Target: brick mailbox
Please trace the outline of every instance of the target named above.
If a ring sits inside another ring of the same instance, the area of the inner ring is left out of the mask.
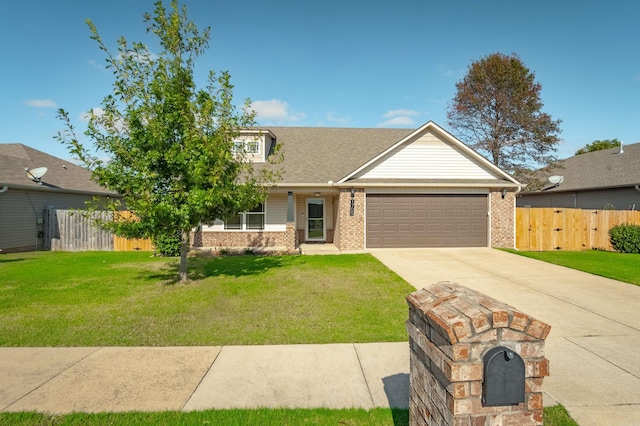
[[[544,355],[544,342],[550,330],[550,326],[488,296],[455,283],[440,282],[406,296],[409,306],[409,318],[407,325],[410,341],[410,425],[543,425],[543,378],[549,375],[549,364]]]

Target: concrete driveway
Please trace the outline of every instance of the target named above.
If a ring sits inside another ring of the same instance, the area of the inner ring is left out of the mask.
[[[393,249],[367,250],[418,289],[436,282],[446,280],[453,281],[482,292],[517,308],[551,325],[552,329],[546,341],[546,356],[550,361],[551,375],[544,380],[545,406],[561,403],[581,426],[592,425],[640,425],[640,287],[499,251],[486,248],[462,249]]]

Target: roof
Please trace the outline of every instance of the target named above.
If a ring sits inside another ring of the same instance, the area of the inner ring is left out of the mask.
[[[413,132],[413,129],[361,128],[298,127],[275,127],[269,126],[268,129],[276,136],[285,160],[282,166],[284,171],[282,183],[326,183],[330,181],[336,182],[344,177],[401,139]]]
[[[48,190],[66,192],[79,192],[97,194],[114,195],[115,193],[99,185],[91,180],[91,172],[84,168],[70,162],[18,143],[0,144],[0,188],[5,186],[22,188],[20,189]],[[46,173],[41,179],[42,184],[36,182],[28,176],[25,169],[34,169],[38,167],[44,167],[48,169]]]
[[[562,182],[556,186],[549,184],[541,191],[550,192],[559,192],[603,188],[627,187],[640,184],[640,143],[623,145],[623,153],[619,154],[620,148],[614,148],[576,155],[560,162],[560,167],[551,169],[545,176],[545,181],[549,176],[556,175],[564,177]]]
[[[457,184],[487,184],[499,182],[504,185],[520,185],[514,179],[430,121],[418,129],[360,128],[296,127],[267,127],[268,131],[275,135],[284,157],[282,168],[284,172],[281,184],[317,184],[338,183],[347,181],[360,184],[391,183],[402,185]],[[464,182],[449,179],[446,183],[432,179],[422,180],[385,179],[377,182],[357,177],[358,171],[389,154],[401,144],[426,130],[435,131],[459,145],[486,168],[493,170],[493,174],[500,177],[495,180],[483,182],[475,181]]]

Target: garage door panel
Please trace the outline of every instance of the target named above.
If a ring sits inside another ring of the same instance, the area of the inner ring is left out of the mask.
[[[485,247],[487,243],[487,195],[394,195],[368,194],[367,199],[367,247]]]

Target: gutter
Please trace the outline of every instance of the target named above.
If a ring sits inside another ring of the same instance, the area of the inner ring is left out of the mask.
[[[45,186],[37,185],[34,186],[30,185],[11,184],[11,189],[16,189],[32,191],[36,191],[58,193],[64,193],[84,195],[104,196],[115,197],[120,197],[120,195],[116,193],[108,192],[101,192],[85,190],[79,190],[60,188],[54,188]],[[8,189],[9,184],[0,182],[0,193],[4,192],[6,187]]]

